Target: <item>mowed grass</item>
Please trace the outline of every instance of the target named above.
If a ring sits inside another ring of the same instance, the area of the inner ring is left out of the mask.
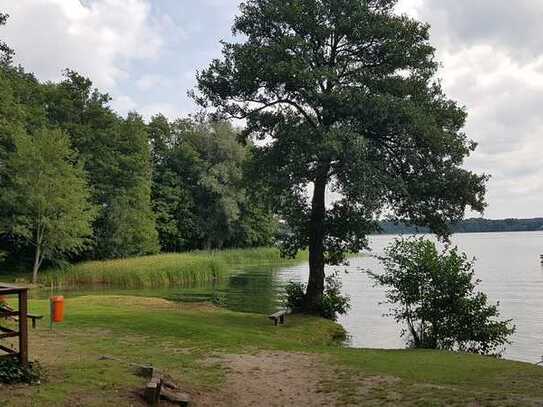
[[[41,285],[68,288],[79,288],[99,286],[121,288],[156,288],[180,286],[197,283],[205,283],[224,278],[241,266],[261,264],[275,264],[280,265],[300,261],[306,257],[303,252],[296,260],[283,259],[280,255],[279,250],[272,248],[258,248],[256,249],[247,249],[216,251],[199,251],[176,254],[165,254],[133,258],[103,261],[84,262],[61,269],[48,271],[41,274],[39,281]]]
[[[51,331],[47,328],[47,322],[42,322],[37,330],[31,330],[30,347],[32,356],[40,360],[50,373],[47,381],[40,386],[31,387],[23,386],[0,387],[0,407],[3,401],[10,406],[57,406],[72,405],[97,406],[129,406],[132,399],[137,400],[132,392],[144,386],[145,380],[135,376],[127,363],[152,364],[168,374],[191,393],[217,391],[224,379],[224,368],[212,359],[223,353],[253,352],[261,349],[302,351],[311,347],[326,346],[343,334],[342,328],[333,323],[317,318],[292,317],[286,326],[276,329],[266,317],[261,315],[237,313],[205,304],[178,304],[155,298],[116,296],[90,296],[66,299],[66,320]],[[31,312],[47,314],[48,301],[35,299],[30,305]],[[127,362],[100,360],[104,355]]]
[[[399,351],[348,349],[336,343],[344,332],[339,325],[318,318],[302,316],[289,317],[285,326],[275,327],[262,315],[242,314],[203,304],[176,304],[160,299],[118,296],[101,297],[89,296],[68,299],[66,303],[66,321],[50,332],[45,321],[37,330],[31,330],[31,351],[33,356],[41,360],[49,372],[49,379],[39,387],[20,386],[0,388],[5,406],[41,405],[45,406],[82,405],[89,406],[138,405],[134,391],[143,387],[145,380],[136,377],[127,362],[142,364],[150,363],[172,376],[184,389],[194,395],[220,391],[228,372],[218,357],[225,354],[257,353],[263,351],[303,352],[322,360],[320,391],[334,394],[339,406],[359,405],[458,406],[543,406],[543,369],[532,365],[464,354],[430,351]],[[31,301],[31,312],[47,313],[48,301]],[[104,355],[117,360],[100,360]]]

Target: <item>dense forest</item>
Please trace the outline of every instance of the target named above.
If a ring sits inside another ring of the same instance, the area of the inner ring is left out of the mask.
[[[184,250],[263,246],[271,243],[277,227],[276,219],[257,198],[248,196],[245,163],[251,152],[251,144],[240,144],[238,131],[227,122],[197,116],[171,121],[159,113],[147,123],[134,111],[123,118],[110,107],[110,96],[93,87],[92,81],[68,69],[60,83],[43,83],[23,68],[12,63],[13,50],[1,42],[0,55],[0,255],[0,271],[27,269],[33,264],[35,273],[43,264],[69,260],[108,259]],[[0,25],[6,21],[6,16],[0,14]]]
[[[536,231],[543,230],[543,218],[523,219],[509,219],[495,220],[480,218],[470,218],[451,226],[451,230],[455,233],[472,233],[495,232],[507,232]],[[402,234],[429,233],[429,229],[386,221],[380,223],[381,233],[386,234]]]

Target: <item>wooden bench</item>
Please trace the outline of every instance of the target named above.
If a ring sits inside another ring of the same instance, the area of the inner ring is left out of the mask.
[[[35,321],[43,319],[44,316],[43,315],[33,314],[27,314],[27,318],[31,319],[32,323],[32,328],[35,329],[36,327],[37,322]]]
[[[279,322],[280,324],[284,324],[285,319],[286,315],[290,314],[292,310],[288,309],[285,309],[278,311],[273,314],[269,315],[269,319],[274,321],[274,325],[277,326]]]

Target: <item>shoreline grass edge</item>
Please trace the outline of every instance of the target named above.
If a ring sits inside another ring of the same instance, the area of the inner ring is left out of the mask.
[[[220,251],[197,251],[182,253],[169,253],[156,255],[113,260],[85,262],[67,266],[63,268],[44,271],[39,278],[39,284],[46,287],[65,288],[99,287],[118,288],[163,288],[216,281],[220,281],[234,272],[241,266],[262,265],[270,264],[279,266],[299,263],[307,260],[307,253],[302,252],[294,259],[282,258],[278,249],[274,248],[257,248],[253,249],[232,249]]]

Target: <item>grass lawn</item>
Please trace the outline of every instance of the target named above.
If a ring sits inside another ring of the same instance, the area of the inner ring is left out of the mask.
[[[89,296],[68,299],[66,321],[50,332],[44,320],[36,330],[31,331],[31,354],[48,369],[48,378],[41,386],[0,386],[0,405],[11,406],[117,406],[140,405],[135,391],[143,387],[145,380],[134,375],[131,367],[121,361],[143,364],[150,363],[168,373],[198,402],[204,395],[220,392],[228,381],[229,371],[221,356],[235,354],[256,355],[262,352],[278,352],[306,355],[319,363],[312,372],[300,372],[317,378],[318,391],[331,396],[335,405],[402,405],[425,406],[458,405],[520,406],[543,405],[543,369],[532,365],[470,355],[429,351],[402,351],[358,350],[341,347],[333,340],[343,334],[342,328],[333,323],[312,317],[291,316],[285,326],[276,327],[262,315],[237,313],[203,304],[175,304],[159,299],[114,296],[108,297]],[[32,312],[47,313],[48,301],[33,300],[30,307]],[[99,360],[104,355],[118,360]]]

